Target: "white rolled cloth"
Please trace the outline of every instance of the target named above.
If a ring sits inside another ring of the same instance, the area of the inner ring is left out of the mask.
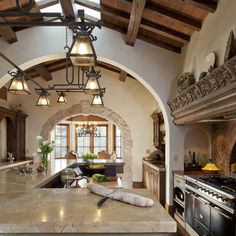
[[[134,193],[124,192],[114,189],[110,189],[100,185],[91,183],[87,186],[90,191],[98,195],[103,196],[107,196],[111,199],[117,200],[123,202],[137,206],[142,207],[149,207],[153,206],[154,203],[152,199],[135,194]]]

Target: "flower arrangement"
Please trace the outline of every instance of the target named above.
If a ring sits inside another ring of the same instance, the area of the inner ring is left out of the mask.
[[[51,153],[54,149],[54,143],[53,141],[51,142],[47,140],[42,140],[44,139],[40,136],[38,136],[37,135],[36,140],[38,140],[38,144],[39,146],[38,150],[37,150],[40,155],[41,155],[42,159],[42,163],[46,170],[48,167],[48,154]]]

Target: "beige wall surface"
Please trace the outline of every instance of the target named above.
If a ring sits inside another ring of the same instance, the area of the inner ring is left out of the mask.
[[[133,181],[142,181],[142,159],[146,154],[146,149],[150,149],[153,150],[152,141],[152,121],[151,114],[157,107],[155,99],[145,87],[141,83],[136,80],[129,78],[124,82],[119,81],[119,74],[98,68],[101,72],[102,77],[100,80],[100,86],[106,88],[106,92],[104,96],[104,105],[118,114],[126,121],[131,131],[131,137],[133,141],[132,155],[133,157],[132,165],[133,173]],[[34,91],[34,85],[30,82],[30,89],[32,94],[28,96],[18,96],[15,105],[22,104],[22,109],[28,116],[26,122],[27,127],[26,134],[26,150],[27,156],[32,156],[32,153],[35,153],[37,149],[37,142],[34,138],[40,134],[42,127],[47,120],[57,112],[63,109],[68,108],[75,104],[79,104],[81,100],[91,100],[92,96],[76,93],[67,94],[67,104],[59,104],[56,102],[58,97],[55,92],[52,92],[52,96],[50,96],[51,108],[40,108],[35,106],[38,96]],[[50,84],[57,83],[65,83],[65,70],[53,73],[53,81],[47,83],[42,79],[38,79],[42,85],[46,87]]]
[[[200,72],[201,74],[204,58],[210,53],[215,51],[217,58],[217,66],[222,64],[224,59],[224,55],[228,38],[230,31],[233,30],[236,36],[236,25],[235,20],[236,4],[236,0],[219,0],[217,10],[213,13],[209,13],[207,17],[203,23],[202,28],[199,32],[196,32],[192,35],[190,43],[182,49],[183,59],[182,72],[193,72],[197,80],[199,77]]]
[[[173,124],[169,108],[167,104],[168,99],[175,94],[175,86],[173,86],[173,81],[180,71],[180,66],[181,56],[177,54],[147,43],[137,39],[134,47],[130,47],[124,43],[123,35],[118,32],[103,27],[101,30],[97,29],[94,32],[98,39],[94,44],[96,52],[100,61],[106,62],[125,70],[133,76],[147,88],[156,99],[164,116],[166,128],[166,200],[168,204],[172,204],[173,200],[172,169],[179,170],[183,169],[184,149],[184,140],[186,135],[193,127],[178,127]],[[10,45],[2,40],[0,40],[0,50],[10,58],[23,69],[29,68],[34,65],[45,61],[57,59],[65,57],[64,45],[65,43],[65,31],[63,27],[37,27],[17,32],[18,41]],[[10,76],[5,73],[13,68],[0,58],[1,71],[0,69],[0,87],[4,85],[10,80]],[[130,110],[127,102],[121,105],[125,108],[119,115],[126,120],[126,112],[129,112],[133,119],[137,119],[140,123],[141,119],[140,114]],[[36,128],[44,123],[38,120],[39,124],[31,126],[28,136],[32,136],[40,131]],[[112,109],[118,109],[120,105],[120,99],[116,95],[115,99],[118,104],[113,106],[105,97],[105,104]],[[144,128],[142,133],[137,134],[137,140],[143,141],[146,133],[150,133]],[[50,112],[43,111],[39,114],[42,120],[45,120],[44,116],[52,115],[54,107]],[[122,96],[128,92],[122,86],[122,91],[117,92],[114,87],[113,94]],[[140,180],[141,172],[141,164],[137,163],[138,176],[134,176],[134,180]],[[34,119],[38,119],[39,115],[28,117],[28,122],[34,123]],[[136,152],[140,156],[146,154],[138,146]],[[140,102],[143,98],[143,93],[137,93],[136,96]],[[131,121],[131,118],[127,119],[127,124],[128,122],[131,130],[134,126]],[[146,100],[144,109],[149,109],[150,105]],[[134,99],[133,95],[129,94],[128,99]],[[134,107],[139,109],[138,101]],[[79,96],[75,98],[76,103],[79,99]],[[32,99],[32,104],[37,101]],[[23,110],[28,109],[23,105]],[[135,90],[136,85],[132,86]],[[135,135],[134,131],[131,136]],[[68,38],[71,39],[71,34]]]

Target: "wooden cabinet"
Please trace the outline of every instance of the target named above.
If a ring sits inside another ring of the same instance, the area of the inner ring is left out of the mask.
[[[147,161],[143,161],[143,181],[144,187],[145,187],[152,193],[156,196],[158,201],[164,206],[165,204],[165,169],[154,165],[150,163]]]
[[[25,125],[27,115],[26,115],[20,111],[14,111],[4,108],[0,107],[0,123],[3,118],[7,119],[6,120],[7,126],[7,138],[6,136],[7,142],[7,152],[9,152],[14,153],[14,157],[15,157],[17,161],[24,160],[25,160],[25,135],[26,123]]]
[[[155,112],[157,111],[153,112],[151,116],[153,120],[153,144],[155,147],[160,149],[164,151],[165,149],[165,129],[164,120],[162,112]]]
[[[26,153],[25,152],[25,134],[26,126],[25,121],[26,123],[26,118],[27,116],[20,111],[17,111],[16,114],[16,135],[15,152],[15,156],[17,160],[25,160]]]

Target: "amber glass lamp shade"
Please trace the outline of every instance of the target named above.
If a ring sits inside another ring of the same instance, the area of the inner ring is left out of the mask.
[[[92,100],[91,105],[96,106],[103,106],[104,105],[102,97],[102,95],[100,94],[96,95],[93,95],[93,99]]]
[[[95,77],[90,77],[92,78],[88,78],[88,79],[85,86],[85,90],[86,94],[91,94],[99,92],[100,87],[98,81]]]
[[[48,95],[40,95],[36,104],[36,106],[41,107],[50,107],[50,105],[51,107],[50,102],[48,98]]]
[[[58,103],[66,103],[66,96],[62,91],[58,96],[57,104]]]
[[[16,75],[15,74],[11,80],[10,84],[8,88],[8,91],[16,95],[25,95],[30,94],[30,92],[28,86],[26,82],[25,77],[22,73],[18,72]]]
[[[95,66],[96,64],[96,55],[92,42],[88,33],[86,32],[78,32],[74,39],[72,44],[71,47],[68,52],[68,56],[69,56],[71,61],[74,66]]]

